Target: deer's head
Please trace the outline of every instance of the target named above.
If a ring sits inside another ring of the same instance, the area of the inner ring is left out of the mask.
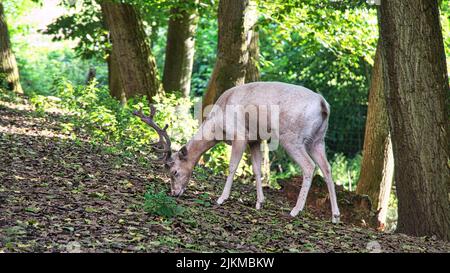
[[[142,111],[142,107],[139,111],[134,111],[133,114],[137,116],[155,130],[159,136],[159,141],[151,144],[154,151],[160,154],[160,155],[156,161],[164,164],[165,168],[169,171],[171,179],[171,196],[181,196],[184,192],[191,176],[192,172],[192,168],[188,161],[188,151],[184,145],[178,152],[172,153],[171,146],[171,142],[166,130],[167,130],[168,125],[161,129],[153,120],[156,110],[154,106],[150,104],[150,116],[145,116]]]
[[[181,196],[184,192],[186,188],[192,173],[192,164],[188,160],[188,151],[184,145],[179,151],[170,156],[170,157],[165,164],[166,168],[169,170],[171,177],[171,195],[176,196]]]

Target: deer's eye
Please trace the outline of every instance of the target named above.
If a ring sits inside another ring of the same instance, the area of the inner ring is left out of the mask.
[[[178,172],[176,170],[172,172],[173,177],[174,176],[177,176],[178,174]]]

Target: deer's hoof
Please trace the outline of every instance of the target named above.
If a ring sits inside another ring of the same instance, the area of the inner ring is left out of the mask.
[[[219,205],[223,204],[226,199],[226,198],[221,197],[217,200],[217,204]]]
[[[257,202],[256,205],[256,210],[260,210],[262,207],[262,202]]]
[[[338,213],[337,215],[333,215],[332,218],[332,223],[335,224],[339,224],[340,222],[340,216]]]
[[[290,212],[291,217],[296,217],[299,213],[301,211],[295,208]]]

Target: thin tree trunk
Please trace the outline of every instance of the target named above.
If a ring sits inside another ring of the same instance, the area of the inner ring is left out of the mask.
[[[248,55],[249,53],[248,61],[246,66],[245,83],[254,82],[256,82],[260,80],[259,62],[259,33],[257,29],[256,25],[254,25],[249,34],[250,37],[248,45]]]
[[[158,20],[155,21],[157,22],[152,22],[152,25],[150,27],[150,48],[153,49],[155,45],[158,38],[159,31],[160,27]]]
[[[244,84],[246,76],[246,69],[249,56],[247,48],[249,36],[249,31],[253,26],[256,19],[255,7],[250,0],[222,0],[219,2],[218,15],[218,23],[219,27],[218,34],[218,47],[217,60],[207,89],[203,99],[202,109],[213,104],[223,92],[235,86]]]
[[[379,210],[378,219],[380,223],[380,227],[383,229],[385,225],[389,200],[394,172],[394,166],[392,148],[389,132],[388,116],[386,106],[386,102],[383,87],[383,80],[380,43],[379,42],[375,57],[374,66],[372,70],[368,104],[368,109],[364,141],[363,156],[361,167],[360,177],[357,185],[356,192],[360,194],[365,194],[369,196],[374,207]]]
[[[109,30],[114,49],[112,53],[118,64],[118,68],[120,75],[121,85],[128,99],[137,95],[146,95],[149,100],[162,90],[158,75],[155,59],[151,52],[142,23],[138,13],[132,5],[107,1],[101,2],[102,12]]]
[[[164,90],[169,91],[181,91],[185,97],[189,97],[190,91],[191,80],[194,58],[195,34],[198,21],[198,15],[196,7],[189,7],[189,5],[196,5],[198,0],[191,1],[185,0],[179,0],[179,7],[175,7],[171,9],[171,15],[169,21],[167,39],[163,82]]]
[[[450,204],[447,184],[450,179],[448,163],[449,158],[448,123],[449,87],[442,33],[439,18],[438,2],[434,0],[403,0],[389,1],[383,0],[380,9],[380,30],[382,43],[383,69],[386,81],[385,88],[395,162],[396,163],[395,176],[398,200],[398,218],[397,231],[418,236],[435,235],[442,239],[450,240]]]
[[[10,39],[7,25],[4,12],[3,4],[0,2],[0,88],[5,87],[9,90],[18,93],[23,93],[19,77],[19,72],[15,56],[13,52],[12,52]]]
[[[89,85],[95,80],[96,76],[96,68],[93,66],[91,66],[88,71],[85,82],[85,85]]]

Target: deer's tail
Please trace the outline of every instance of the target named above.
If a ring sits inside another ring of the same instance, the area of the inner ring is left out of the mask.
[[[317,130],[316,137],[322,139],[325,137],[326,132],[328,128],[328,123],[330,112],[330,108],[328,103],[322,98],[320,102],[320,106],[321,112],[322,122],[320,126],[319,126]]]

